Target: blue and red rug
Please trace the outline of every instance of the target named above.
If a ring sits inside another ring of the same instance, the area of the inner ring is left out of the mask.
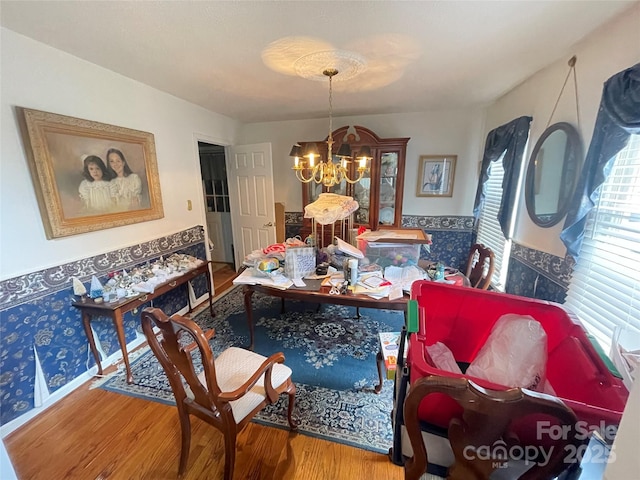
[[[357,319],[355,308],[323,304],[319,310],[317,304],[287,301],[284,314],[280,313],[280,299],[254,293],[253,298],[253,316],[255,323],[255,351],[266,356],[282,350],[286,358],[285,362],[293,371],[293,379],[297,388],[295,416],[300,422],[299,431],[304,434],[385,454],[392,445],[391,411],[393,404],[393,381],[385,380],[381,394],[374,394],[374,387],[378,382],[376,359],[379,332],[400,330],[404,322],[403,312],[360,308],[361,317]],[[214,306],[216,317],[212,319],[207,308],[193,318],[204,330],[214,328],[217,333],[210,343],[216,355],[230,346],[244,346],[250,343],[241,287],[235,287],[217,301]],[[174,405],[173,395],[165,375],[151,351],[147,350],[132,362],[133,384],[127,384],[124,373],[118,372],[101,383],[100,387],[115,392]],[[279,402],[265,409],[254,418],[257,423],[288,429],[286,418],[287,398],[283,395]]]

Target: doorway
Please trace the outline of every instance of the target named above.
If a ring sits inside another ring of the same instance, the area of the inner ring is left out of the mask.
[[[198,141],[198,145],[206,216],[206,226],[211,244],[210,249],[212,264],[214,271],[229,266],[235,271],[234,258],[233,239],[229,193],[227,178],[225,148],[222,146]]]

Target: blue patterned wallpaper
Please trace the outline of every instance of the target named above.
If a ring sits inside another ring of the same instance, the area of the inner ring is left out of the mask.
[[[303,225],[303,212],[285,212],[285,238],[292,238],[301,235],[300,231]]]
[[[474,235],[473,231],[474,219],[469,216],[415,216],[403,215],[402,222],[402,228],[420,228],[432,235],[432,243],[429,254],[423,251],[421,258],[442,263],[460,270],[465,271],[467,260]]]
[[[125,269],[177,252],[205,259],[204,231],[198,226],[162,238],[10,279],[0,282],[0,397],[2,401],[1,424],[5,424],[34,408],[34,388],[36,373],[36,352],[50,393],[54,392],[82,374],[95,365],[82,324],[79,311],[71,305],[73,298],[70,277],[75,275],[87,286],[93,274],[104,282],[109,271]],[[91,320],[97,342],[108,356],[119,349],[115,328],[109,317]],[[186,285],[154,300],[154,305],[171,314],[187,306]],[[136,313],[128,312],[124,317],[125,336],[128,343],[136,339],[136,332],[140,330],[140,308]],[[202,276],[191,282],[197,298],[207,291],[206,278]]]
[[[512,246],[505,292],[523,296],[560,303],[564,303],[575,261],[570,255],[562,258],[514,243]]]

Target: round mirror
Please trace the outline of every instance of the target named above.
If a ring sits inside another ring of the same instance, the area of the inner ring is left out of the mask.
[[[549,227],[558,223],[565,215],[576,184],[582,158],[581,146],[578,132],[571,124],[563,122],[552,125],[545,130],[534,147],[528,166],[525,187],[525,197],[527,209],[530,217],[534,223],[542,227]]]

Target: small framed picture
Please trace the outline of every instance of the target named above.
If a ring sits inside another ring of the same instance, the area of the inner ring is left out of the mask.
[[[456,155],[421,155],[419,159],[419,168],[417,184],[416,196],[421,197],[451,197],[453,193],[454,176],[457,157]]]

